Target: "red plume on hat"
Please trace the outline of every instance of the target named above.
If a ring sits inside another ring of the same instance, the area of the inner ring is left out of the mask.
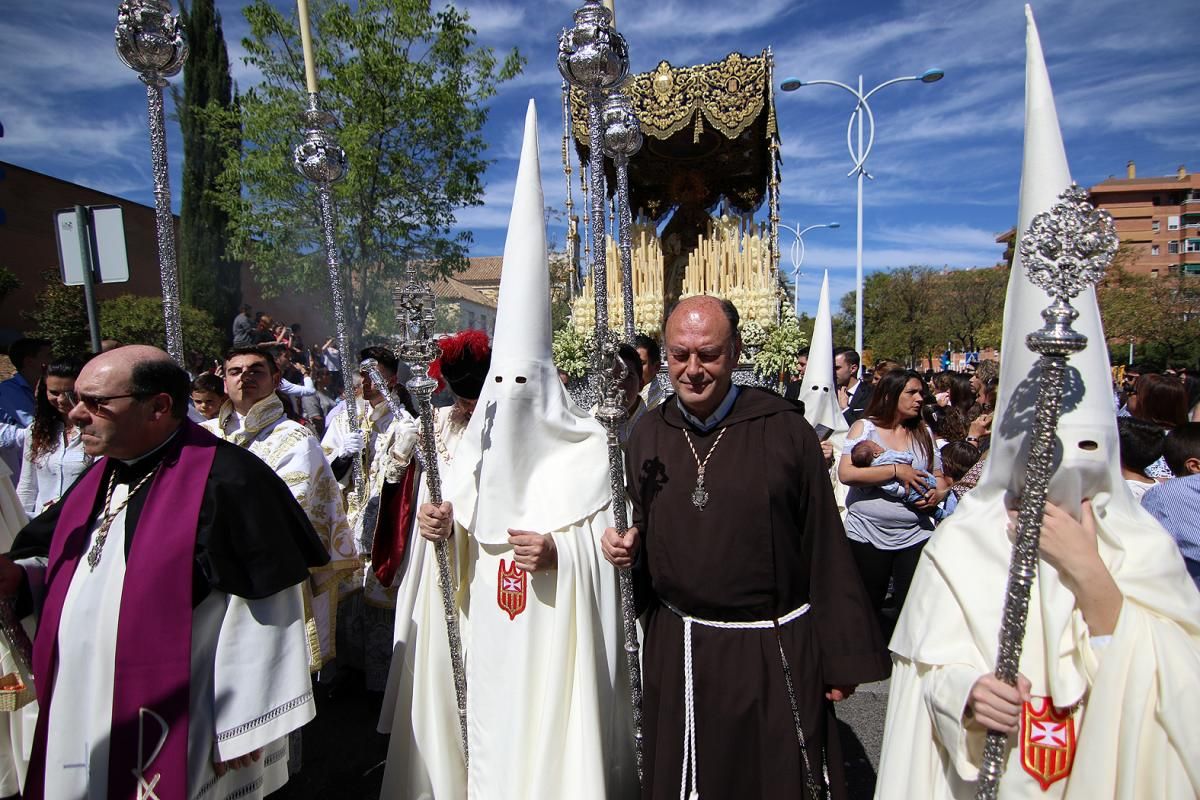
[[[490,366],[491,344],[486,333],[479,330],[465,330],[438,340],[441,356],[430,364],[429,375],[438,381],[440,391],[448,383],[451,389],[457,396],[469,399],[477,399]]]

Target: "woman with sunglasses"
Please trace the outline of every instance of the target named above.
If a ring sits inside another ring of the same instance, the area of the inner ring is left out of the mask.
[[[17,493],[25,512],[32,518],[59,499],[93,461],[84,453],[80,434],[67,416],[77,401],[74,391],[75,381],[83,366],[83,358],[67,357],[51,363],[36,389],[36,407],[33,423],[27,431],[22,466]]]

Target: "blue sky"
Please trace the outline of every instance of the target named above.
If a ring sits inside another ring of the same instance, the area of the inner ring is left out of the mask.
[[[735,50],[750,54],[773,48],[777,75],[855,82],[860,71],[868,88],[893,77],[942,67],[947,77],[937,84],[903,83],[883,90],[871,100],[878,126],[866,190],[864,262],[868,271],[912,264],[959,267],[995,264],[1003,249],[992,240],[1015,222],[1021,153],[1024,67],[1024,17],[1020,0],[947,0],[937,2],[758,0],[752,4],[721,0],[617,0],[618,25],[628,40],[634,71],[651,70],[661,58],[678,65],[718,60]],[[1200,170],[1200,90],[1186,66],[1194,45],[1195,18],[1193,0],[1050,0],[1034,4],[1074,178],[1085,186],[1124,172],[1126,160],[1136,160],[1140,176],[1171,174],[1181,163]],[[0,28],[0,121],[4,126],[0,159],[145,203],[153,203],[143,87],[113,52],[116,1],[58,0],[49,15],[43,2],[7,0]],[[560,162],[560,79],[554,62],[558,32],[571,23],[572,0],[462,0],[484,44],[503,50],[516,45],[529,60],[525,72],[495,98],[485,133],[490,144],[485,205],[461,211],[458,222],[475,233],[474,255],[497,255],[503,246],[526,100],[538,101],[546,203],[561,206],[565,194]],[[842,228],[810,232],[801,281],[801,309],[814,312],[822,268],[829,268],[835,298],[854,286],[855,186],[845,145],[845,126],[854,101],[835,87],[818,86],[776,96],[783,143],[783,222],[797,227],[837,220]],[[240,0],[218,0],[237,83],[244,91],[258,79],[241,61],[241,38],[247,31]],[[178,209],[180,152],[177,131],[169,131],[172,184]],[[782,237],[785,270],[790,236]]]

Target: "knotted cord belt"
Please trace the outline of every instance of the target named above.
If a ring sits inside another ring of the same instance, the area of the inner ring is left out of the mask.
[[[818,800],[821,796],[817,789],[810,764],[790,670],[779,633],[779,628],[806,614],[810,609],[810,604],[805,604],[776,619],[756,621],[725,621],[707,620],[689,615],[669,603],[662,601],[664,606],[679,617],[683,623],[684,654],[684,691],[685,711],[683,753],[681,776],[680,800],[699,800],[697,772],[692,633],[693,624],[714,628],[730,630],[752,630],[775,629],[790,704],[803,763],[806,784],[811,800]],[[828,777],[826,773],[824,783],[828,786]],[[691,790],[688,794],[689,778]]]

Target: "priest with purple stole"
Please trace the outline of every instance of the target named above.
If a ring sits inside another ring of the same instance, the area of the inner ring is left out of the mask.
[[[19,610],[39,616],[32,662],[40,711],[24,797],[75,800],[103,798],[256,798],[272,792],[287,780],[287,735],[313,718],[315,710],[308,668],[301,583],[329,557],[286,485],[254,454],[220,441],[187,420],[188,376],[158,348],[129,345],[95,357],[80,374],[70,418],[81,430],[85,452],[99,458],[62,499],[19,533],[9,557],[0,557],[0,596],[16,596]]]

